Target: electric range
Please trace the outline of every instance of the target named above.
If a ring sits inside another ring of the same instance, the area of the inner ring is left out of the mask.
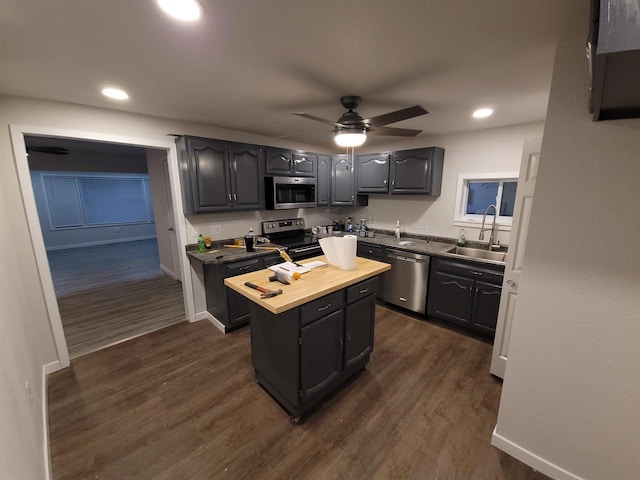
[[[294,218],[296,219],[275,220],[262,222],[262,234],[269,238],[270,242],[285,246],[290,257],[295,261],[317,256],[323,253],[316,236],[310,234],[305,231],[305,223],[303,218]]]

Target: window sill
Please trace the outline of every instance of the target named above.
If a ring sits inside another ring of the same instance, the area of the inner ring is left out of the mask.
[[[453,225],[457,227],[471,228],[475,228],[480,229],[482,225],[482,221],[472,220],[474,219],[458,218],[454,218]],[[505,224],[498,221],[497,224],[497,230],[511,232],[511,224]],[[485,228],[491,228],[492,222],[485,222]]]

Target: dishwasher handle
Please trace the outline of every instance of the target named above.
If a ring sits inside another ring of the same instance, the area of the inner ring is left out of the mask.
[[[429,256],[411,253],[407,252],[395,251],[387,251],[387,257],[391,259],[410,262],[415,263],[421,263],[429,261]]]

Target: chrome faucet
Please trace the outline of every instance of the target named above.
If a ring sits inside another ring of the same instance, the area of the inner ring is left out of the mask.
[[[498,214],[496,205],[491,204],[484,211],[481,229],[480,228],[479,240],[484,240],[484,233],[486,230],[490,230],[490,236],[488,246],[488,250],[492,250],[496,237],[496,221]],[[485,228],[486,217],[488,212],[492,207],[494,210],[494,216],[491,228]]]

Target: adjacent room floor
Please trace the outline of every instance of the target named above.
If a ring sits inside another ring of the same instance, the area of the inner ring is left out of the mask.
[[[304,417],[300,425],[291,424],[285,411],[253,380],[249,327],[224,336],[207,321],[177,324],[74,360],[70,367],[50,375],[48,391],[51,452],[54,480],[91,478],[112,479],[335,479],[461,479],[541,480],[547,478],[490,445],[491,434],[496,421],[502,382],[490,375],[491,344],[379,305],[376,316],[375,347],[368,368]]]
[[[105,347],[185,320],[184,307],[181,284],[160,270],[156,239],[52,251],[47,253],[70,357],[74,358]]]

